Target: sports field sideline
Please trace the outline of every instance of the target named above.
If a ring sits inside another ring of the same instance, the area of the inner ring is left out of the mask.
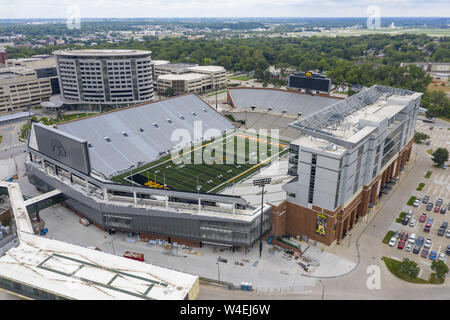
[[[181,152],[176,156],[168,155],[133,172],[124,173],[112,180],[128,184],[134,183],[153,188],[205,193],[217,193],[229,186],[247,177],[266,165],[270,164],[272,159],[276,159],[288,152],[288,142],[273,140],[269,137],[261,137],[245,131],[240,130],[190,148],[187,152]],[[203,154],[205,159],[199,164],[194,164],[194,155]],[[216,161],[209,161],[205,155],[210,155]],[[238,142],[241,146],[238,153]]]

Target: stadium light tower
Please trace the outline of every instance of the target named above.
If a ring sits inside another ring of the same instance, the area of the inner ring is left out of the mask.
[[[259,256],[261,259],[262,247],[262,237],[263,227],[262,229],[263,223],[263,215],[264,193],[264,189],[265,185],[267,185],[271,183],[271,178],[261,178],[263,179],[259,179],[253,180],[253,185],[256,186],[261,187],[262,189],[262,194],[261,192],[262,197],[261,204],[261,212],[260,231],[260,241],[259,252]]]

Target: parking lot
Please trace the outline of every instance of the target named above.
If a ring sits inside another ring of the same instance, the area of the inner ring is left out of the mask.
[[[425,187],[419,195],[422,197],[426,195],[432,195],[437,198],[450,199],[450,176],[447,169],[437,168],[431,166],[431,160],[430,163],[430,171],[432,171],[431,177],[418,182],[425,182]],[[418,146],[418,152],[425,152],[430,149],[434,151],[439,147],[443,147],[449,149],[450,145],[450,130],[446,127],[441,126],[420,121],[417,121],[417,131],[424,133],[430,136],[430,145],[423,144]],[[428,129],[433,126],[432,130]]]
[[[448,169],[434,167],[430,157],[429,165],[424,172],[418,173],[421,177],[417,181],[417,185],[411,187],[412,189],[411,196],[415,196],[419,201],[418,206],[404,204],[401,210],[406,213],[411,213],[410,219],[403,219],[402,223],[393,221],[389,229],[393,231],[398,232],[395,241],[390,241],[389,246],[393,257],[399,259],[408,258],[418,262],[421,269],[420,277],[426,279],[432,271],[430,268],[432,260],[430,256],[433,251],[433,260],[439,260],[439,256],[442,252],[441,260],[450,266],[450,259],[446,251],[448,245],[450,245],[450,230],[447,225],[444,232],[438,235],[438,231],[444,222],[450,222],[449,206],[450,194],[450,177],[448,173]],[[417,131],[428,134],[430,137],[428,145],[422,144],[417,145],[417,152],[424,154],[430,149],[434,150],[439,147],[448,147],[450,143],[450,131],[447,126],[442,126],[423,122],[419,120],[417,124]],[[442,199],[442,204],[437,213],[435,211],[437,199]],[[417,191],[416,189],[420,183],[426,184],[421,191]],[[424,178],[427,171],[432,171],[430,178]],[[446,208],[445,213],[441,213],[440,208]],[[422,201],[426,196],[430,197],[428,201]],[[427,227],[428,231],[424,230],[427,223],[431,224]],[[403,245],[399,245],[403,238],[405,241]],[[415,239],[410,238],[415,233]],[[427,203],[430,204],[427,211]],[[400,212],[398,212],[396,218],[399,216]],[[433,221],[428,221],[430,217]],[[433,129],[429,130],[432,125]]]
[[[450,233],[447,233],[448,227],[446,229],[445,234],[440,237],[437,233],[443,221],[448,221],[448,211],[444,214],[434,212],[434,208],[430,211],[426,211],[426,205],[421,201],[419,207],[414,207],[405,205],[404,212],[412,211],[412,218],[408,220],[407,218],[403,223],[394,222],[390,230],[397,231],[408,234],[402,239],[405,240],[404,249],[400,244],[402,238],[401,234],[395,243],[389,243],[397,251],[402,250],[404,254],[401,258],[419,259],[427,265],[431,265],[430,255],[434,250],[436,254],[435,260],[438,260],[439,254],[444,252],[444,262],[448,264],[450,261],[446,253],[446,249],[450,242]],[[434,220],[430,223],[431,227],[429,232],[424,231],[425,226],[430,218]],[[415,246],[420,246],[420,252],[413,252]],[[427,239],[431,239],[431,245],[426,245]],[[408,251],[406,247],[409,242],[412,247]],[[410,238],[412,234],[415,234],[415,242]],[[419,237],[423,237],[422,243],[417,242]],[[424,249],[428,249],[428,254],[425,255]],[[435,202],[436,198],[432,198],[429,200]],[[415,220],[415,223],[411,223],[411,220]],[[424,218],[420,218],[424,213]],[[418,257],[412,257],[416,255]]]

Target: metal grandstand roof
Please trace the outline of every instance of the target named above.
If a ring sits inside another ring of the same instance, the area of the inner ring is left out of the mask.
[[[136,165],[156,160],[162,152],[168,152],[178,144],[180,140],[172,141],[171,136],[175,129],[184,129],[191,134],[191,142],[201,137],[194,136],[194,122],[202,126],[202,136],[208,129],[216,129],[220,133],[234,128],[233,123],[217,112],[195,94],[190,94],[144,105],[119,110],[59,125],[57,129],[83,139],[87,140],[90,146],[89,150],[92,168],[108,176],[112,176],[127,170]]]
[[[279,90],[255,88],[237,88],[228,90],[236,108],[249,108],[254,105],[258,109],[265,111],[284,112],[298,116],[299,112],[304,117],[323,109],[324,108],[335,103],[340,100],[337,98],[314,95],[292,92],[284,90]]]
[[[311,130],[319,130],[333,124],[336,120],[336,114],[340,114],[340,117],[345,117],[382,98],[386,99],[390,96],[394,95],[398,95],[402,96],[406,95],[410,95],[414,93],[413,91],[383,86],[379,85],[375,85],[368,89],[360,92],[346,99],[330,105],[325,108],[291,124],[293,126],[299,128],[305,128]]]

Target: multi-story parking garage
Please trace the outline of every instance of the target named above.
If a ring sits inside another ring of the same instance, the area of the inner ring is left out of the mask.
[[[96,50],[89,49],[85,50],[59,51],[54,52],[56,58],[62,98],[69,104],[97,108],[101,110],[109,106],[126,106],[153,100],[153,84],[151,60],[149,51],[131,50]]]

